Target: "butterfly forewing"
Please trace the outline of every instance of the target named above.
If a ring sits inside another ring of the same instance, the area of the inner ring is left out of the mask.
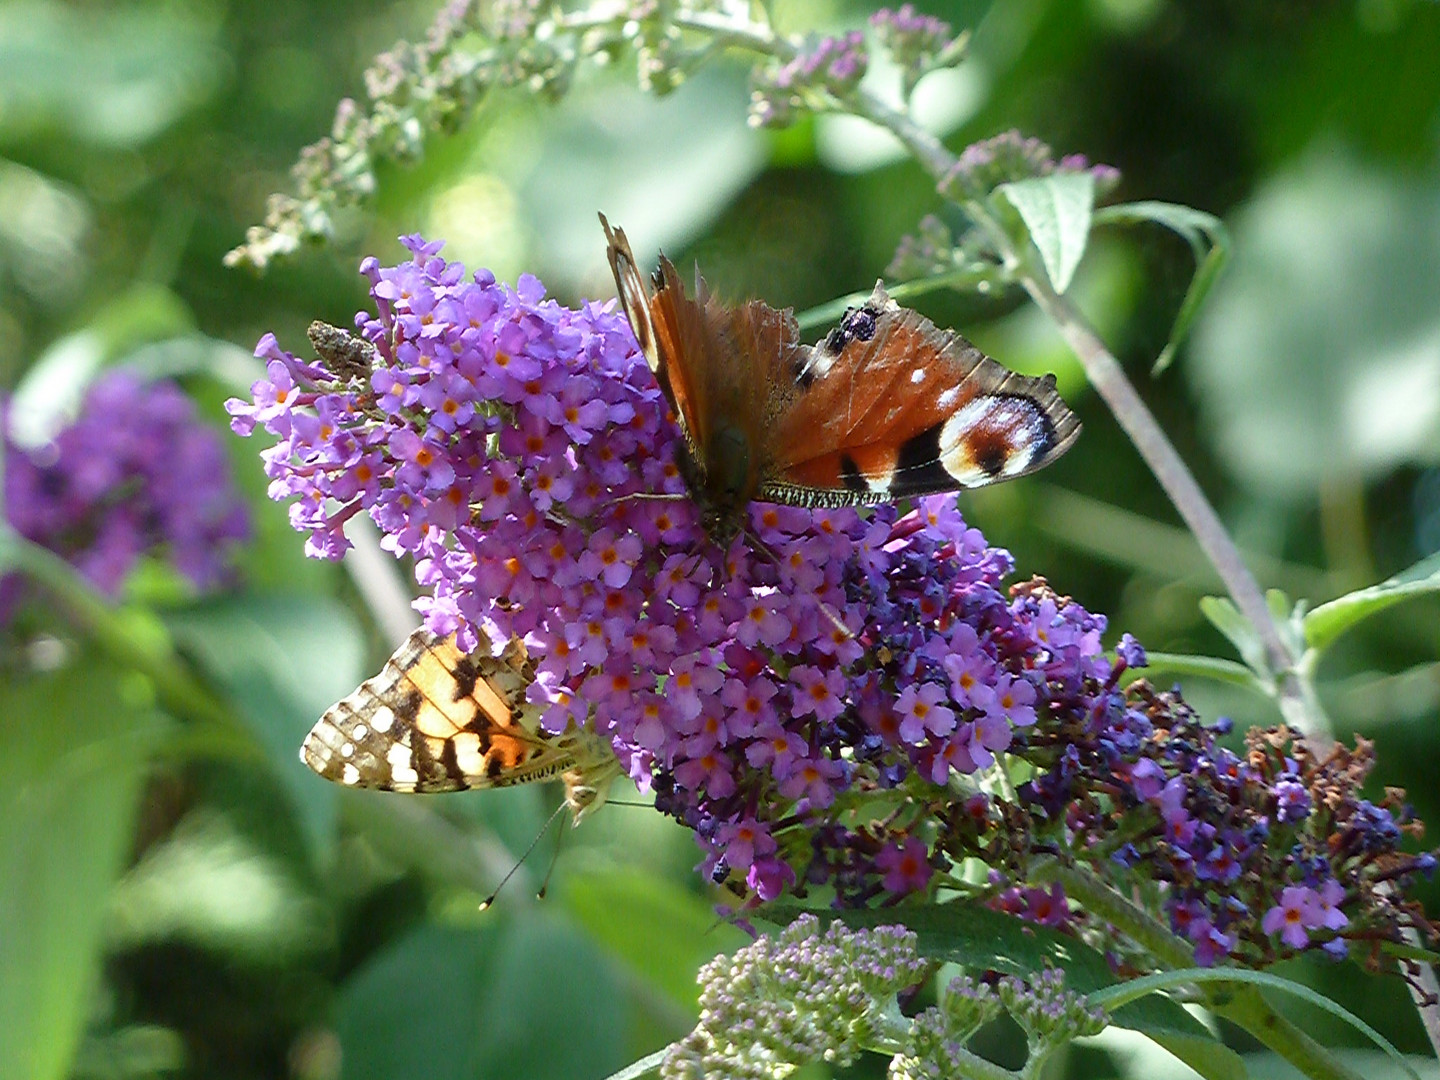
[[[612,228],[603,214],[599,215],[607,240],[607,255],[617,286],[617,293],[640,349],[693,449],[704,430],[698,426],[703,416],[693,382],[688,378],[696,365],[686,360],[706,348],[711,335],[701,305],[687,298],[673,264],[662,255],[653,290],[639,269],[623,229]]]
[[[621,302],[643,352],[682,427],[696,475],[689,478],[704,501],[740,509],[753,498],[763,478],[765,430],[787,409],[796,386],[791,365],[774,363],[772,357],[792,357],[800,347],[794,317],[755,300],[733,308],[713,298],[699,277],[694,298],[688,296],[673,263],[661,254],[651,290],[640,274],[623,229],[612,229],[601,214],[608,243],[607,252]]]
[[[815,502],[809,491],[842,489],[867,502],[978,486],[1022,475],[1048,464],[1066,450],[1078,435],[1079,423],[1060,398],[1052,378],[1038,379],[1011,372],[953,331],[943,331],[918,313],[898,306],[878,283],[868,303],[851,313],[797,365],[800,390],[784,419],[772,430],[770,456],[775,466],[759,496],[785,502]]]
[[[577,755],[554,738],[539,734],[523,700],[532,675],[522,646],[515,642],[496,658],[483,649],[467,655],[457,647],[454,637],[440,637],[420,629],[411,635],[377,675],[326,711],[306,738],[300,756],[319,775],[351,786],[425,793],[514,784],[556,775],[578,765]]]

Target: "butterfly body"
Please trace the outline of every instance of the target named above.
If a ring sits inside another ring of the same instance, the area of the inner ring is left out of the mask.
[[[610,743],[587,728],[572,727],[558,736],[540,729],[536,709],[526,701],[526,689],[535,676],[522,644],[515,640],[495,657],[483,637],[477,650],[468,654],[457,647],[454,636],[443,637],[422,629],[414,632],[376,675],[326,711],[303,742],[301,759],[319,775],[349,786],[401,792],[429,793],[507,786],[554,778],[564,781],[567,802],[576,823],[603,803],[611,784],[623,771]]]
[[[682,429],[685,445],[679,468],[701,507],[702,523],[713,538],[724,543],[739,531],[752,499],[807,507],[861,505],[978,486],[1023,475],[1049,464],[1073,444],[1081,425],[1058,394],[1053,377],[1033,378],[1011,372],[953,331],[941,330],[917,312],[900,307],[878,282],[870,297],[813,346],[802,344],[793,314],[754,300],[733,307],[716,300],[698,277],[695,298],[688,297],[674,265],[662,255],[648,287],[622,230],[612,228],[601,214],[619,297],[639,345]]]

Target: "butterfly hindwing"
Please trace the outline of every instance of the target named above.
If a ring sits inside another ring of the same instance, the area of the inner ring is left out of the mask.
[[[769,453],[773,468],[759,496],[781,502],[814,502],[809,492],[843,489],[865,503],[973,487],[1021,476],[1051,462],[1072,445],[1081,425],[1058,395],[1053,377],[1033,378],[1010,371],[955,332],[941,330],[917,312],[898,306],[878,282],[872,295],[813,348],[798,367],[799,392],[788,412],[773,430]]]
[[[556,740],[540,736],[526,712],[525,691],[532,677],[521,645],[514,643],[499,657],[492,657],[483,649],[467,655],[457,647],[453,636],[443,638],[420,629],[411,635],[376,676],[327,710],[306,738],[300,756],[318,774],[347,785],[397,791],[430,793],[515,784],[556,775],[576,765],[576,755]]]

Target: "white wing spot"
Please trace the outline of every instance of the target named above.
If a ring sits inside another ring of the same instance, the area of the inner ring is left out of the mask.
[[[953,403],[959,395],[959,386],[952,386],[941,393],[937,399],[937,406],[941,409],[948,409]]]
[[[456,763],[461,772],[468,776],[483,776],[485,765],[485,755],[481,750],[478,737],[474,732],[461,731],[451,740],[455,753]]]
[[[347,785],[356,785],[361,777],[358,769],[354,764],[346,763],[343,769],[341,778],[343,783]]]
[[[412,755],[410,749],[402,743],[395,743],[389,749],[386,756],[391,769],[392,780],[397,789],[413,788],[419,781],[418,774],[412,766]]]
[[[381,705],[371,714],[371,725],[374,731],[382,734],[388,732],[394,726],[395,714],[388,706]]]
[[[911,373],[910,378],[910,382],[917,385],[925,380],[926,373],[923,368],[916,368]]]
[[[354,725],[351,737],[357,742],[365,740],[370,730],[362,723]]]
[[[346,741],[340,746],[340,754],[342,757],[349,758],[353,756],[355,747],[353,743]]]

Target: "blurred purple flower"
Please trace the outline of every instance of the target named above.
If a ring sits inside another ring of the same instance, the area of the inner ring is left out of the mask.
[[[210,589],[225,581],[234,549],[249,536],[248,512],[231,484],[224,445],[216,432],[200,423],[191,400],[171,382],[148,382],[129,370],[115,369],[100,376],[88,389],[77,416],[42,447],[24,449],[11,441],[9,403],[0,402],[5,441],[4,504],[7,521],[20,535],[63,556],[106,596],[117,597],[128,574],[143,556],[162,557],[198,589]],[[283,427],[295,388],[283,367],[273,371],[255,411]],[[18,586],[12,577],[3,587],[7,602],[14,603]]]

